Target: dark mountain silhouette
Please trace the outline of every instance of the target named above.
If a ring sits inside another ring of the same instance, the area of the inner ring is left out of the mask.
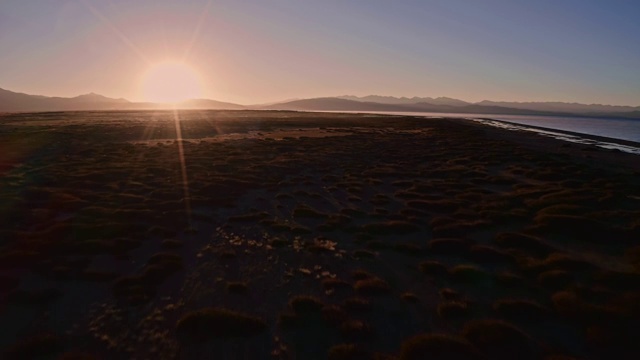
[[[479,114],[526,115],[586,116],[640,119],[640,107],[552,102],[505,102],[483,101],[476,103],[470,103],[460,100],[443,97],[434,98],[414,97],[410,98],[373,95],[361,97],[348,96],[300,99],[267,104],[246,106],[208,99],[193,99],[176,104],[180,109],[224,109],[229,110],[252,109],[318,111],[360,111],[421,112]],[[62,111],[85,110],[134,110],[171,108],[171,105],[149,102],[131,102],[125,99],[115,99],[92,93],[69,98],[32,95],[0,89],[0,112]]]
[[[335,111],[383,111],[406,112],[431,112],[454,113],[476,113],[499,114],[546,115],[552,115],[552,113],[530,110],[513,109],[494,106],[469,105],[463,106],[437,105],[424,102],[405,104],[384,104],[373,102],[356,101],[339,98],[326,97],[328,98],[319,98],[299,100],[263,107],[264,109],[285,110],[312,110]]]
[[[372,95],[361,97],[347,95],[343,96],[339,96],[338,98],[349,100],[367,102],[375,102],[385,104],[406,104],[427,103],[435,105],[462,106],[470,105],[471,103],[456,99],[445,97],[429,98],[431,97],[399,97]]]
[[[259,107],[263,109],[286,110],[344,111],[363,111],[424,112],[446,113],[479,114],[524,115],[573,116],[586,116],[628,118],[640,118],[640,107],[574,104],[562,103],[526,103],[531,108],[521,107],[517,108],[494,104],[510,104],[503,102],[499,103],[486,101],[475,103],[470,103],[451,105],[435,104],[427,102],[405,102],[408,100],[415,101],[408,98],[403,102],[393,100],[388,97],[383,97],[387,103],[364,101],[362,99],[370,99],[379,97],[363,97],[358,100],[348,99],[344,97],[329,97],[298,100]],[[553,109],[565,109],[559,104],[568,104],[565,111]],[[546,104],[558,104],[554,106],[543,106]],[[602,111],[602,109],[612,110],[614,111]],[[451,103],[455,101],[446,101]]]
[[[245,107],[241,105],[232,103],[224,102],[208,99],[192,99],[178,103],[178,107],[185,109],[220,109],[235,110],[244,109]]]
[[[21,112],[44,111],[64,111],[87,110],[129,110],[158,109],[167,108],[167,104],[162,104],[146,102],[131,102],[125,99],[116,99],[93,93],[86,94],[70,98],[41,96],[14,92],[6,90],[0,88],[0,112]],[[192,109],[243,109],[241,105],[216,101],[207,99],[193,99],[178,104],[179,108]]]
[[[523,109],[558,112],[583,113],[607,113],[640,111],[640,107],[593,104],[567,103],[563,102],[500,102],[484,100],[475,104],[485,106],[498,106],[519,109]]]

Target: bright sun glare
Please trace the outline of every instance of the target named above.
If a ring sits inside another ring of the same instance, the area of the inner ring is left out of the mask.
[[[151,66],[144,74],[141,81],[141,95],[146,101],[166,103],[173,103],[196,98],[202,98],[203,92],[200,76],[194,69],[185,63],[177,62],[164,62]]]

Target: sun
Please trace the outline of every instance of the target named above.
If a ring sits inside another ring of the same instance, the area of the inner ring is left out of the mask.
[[[201,77],[198,72],[186,63],[170,61],[166,61],[152,66],[143,74],[140,84],[140,89],[141,95],[146,101],[164,103],[174,103],[184,101],[189,99],[202,98],[203,92]]]

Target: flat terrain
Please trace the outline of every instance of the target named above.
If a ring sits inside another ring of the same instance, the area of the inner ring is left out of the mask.
[[[0,116],[0,350],[3,358],[200,359],[632,359],[640,357],[640,161],[638,156],[452,119],[426,119],[402,116],[306,113],[266,111],[8,113]]]

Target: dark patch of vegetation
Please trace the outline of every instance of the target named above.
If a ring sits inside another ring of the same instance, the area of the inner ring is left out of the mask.
[[[549,290],[556,291],[564,289],[571,284],[574,280],[574,276],[570,272],[563,270],[549,270],[551,271],[546,271],[538,275],[537,279],[537,283],[542,287]]]
[[[521,276],[510,271],[503,271],[495,274],[495,281],[499,284],[503,286],[508,288],[521,287],[527,284],[526,280]]]
[[[362,280],[375,277],[374,275],[370,273],[365,270],[361,269],[357,269],[352,272],[352,276],[354,280]]]
[[[540,356],[538,347],[531,337],[515,326],[504,321],[492,319],[482,319],[478,320],[473,320],[465,324],[462,333],[464,337],[478,348],[490,359],[502,360],[523,359],[536,359]]]
[[[437,310],[438,315],[443,318],[453,320],[457,319],[461,319],[469,316],[471,311],[467,303],[462,301],[446,301],[448,302],[443,302],[438,305]]]
[[[511,321],[518,322],[531,323],[546,320],[549,315],[549,311],[538,303],[534,301],[525,299],[501,299],[493,303],[493,310],[501,317]]]
[[[343,339],[348,342],[364,342],[372,340],[375,336],[375,332],[372,326],[365,322],[360,320],[356,320],[352,319],[344,322],[340,325],[340,332]]]
[[[475,245],[470,248],[468,256],[469,260],[482,264],[508,264],[515,263],[515,260],[513,256],[507,252],[496,248],[491,246],[481,245]]]
[[[374,308],[370,300],[363,298],[356,297],[352,297],[346,299],[343,306],[346,310],[354,312],[369,312]]]
[[[444,276],[448,274],[448,269],[445,265],[438,261],[428,260],[429,261],[424,261],[419,264],[419,268],[421,272],[427,275],[438,277]]]
[[[321,312],[324,322],[331,326],[337,327],[349,318],[348,314],[342,307],[335,305],[327,305],[322,308]]]
[[[470,283],[474,283],[478,284],[485,283],[489,280],[489,274],[485,271],[477,266],[471,265],[457,265],[449,270],[449,273],[452,279],[459,282]]]
[[[409,303],[414,303],[412,304],[418,303],[420,302],[420,298],[415,294],[410,292],[406,292],[402,294],[401,295],[401,299]]]
[[[399,360],[422,360],[426,359],[441,360],[478,360],[485,359],[477,349],[468,341],[455,335],[439,334],[432,333],[430,334],[423,334],[412,337],[404,341],[401,346]]]
[[[14,304],[28,306],[42,306],[55,301],[62,295],[61,291],[55,288],[45,288],[47,289],[33,290],[16,289],[10,292],[6,298],[7,302]]]
[[[366,278],[368,279],[359,280],[355,282],[354,288],[359,294],[366,295],[382,295],[387,294],[392,291],[389,285],[386,281],[379,278]]]
[[[352,289],[352,285],[349,283],[343,280],[335,278],[324,278],[322,281],[322,285],[325,290],[335,290],[333,291],[344,289]]]
[[[289,305],[294,312],[299,315],[319,314],[323,307],[324,307],[324,303],[317,298],[312,296],[303,295],[299,295],[290,299]]]
[[[420,227],[417,225],[409,222],[396,220],[395,221],[391,221],[376,223],[367,224],[362,226],[361,229],[363,232],[376,235],[396,235],[407,234],[419,231]]]
[[[544,260],[543,264],[547,267],[551,269],[558,269],[565,270],[573,272],[589,272],[594,271],[598,268],[595,265],[589,262],[564,253],[552,253]]]
[[[257,317],[221,308],[207,308],[191,312],[182,317],[177,323],[176,330],[176,335],[181,342],[201,342],[217,338],[226,338],[249,337],[256,336],[266,331],[267,325],[265,321]]]
[[[175,249],[179,248],[183,246],[183,241],[175,239],[166,239],[162,241],[161,246],[164,249],[170,250],[171,249]]]
[[[494,241],[498,246],[510,249],[516,249],[525,251],[525,252],[540,256],[546,256],[555,250],[551,245],[536,237],[520,233],[498,233],[495,238]]]
[[[3,352],[3,358],[9,360],[42,359],[52,359],[64,351],[66,345],[64,339],[58,336],[51,334],[42,334],[26,338],[12,345]]]
[[[430,240],[427,244],[427,248],[428,252],[435,254],[447,255],[452,256],[463,256],[469,251],[470,245],[468,241],[460,239],[452,238],[442,238],[440,239],[436,239]]]
[[[450,288],[443,288],[439,290],[440,297],[441,296],[444,300],[451,301],[460,300],[464,297],[459,292]]]
[[[374,360],[375,358],[373,353],[359,345],[355,344],[340,344],[330,348],[328,354],[328,360]]]
[[[248,287],[246,283],[242,282],[228,282],[226,286],[228,292],[236,294],[239,294],[244,295],[248,293]]]

